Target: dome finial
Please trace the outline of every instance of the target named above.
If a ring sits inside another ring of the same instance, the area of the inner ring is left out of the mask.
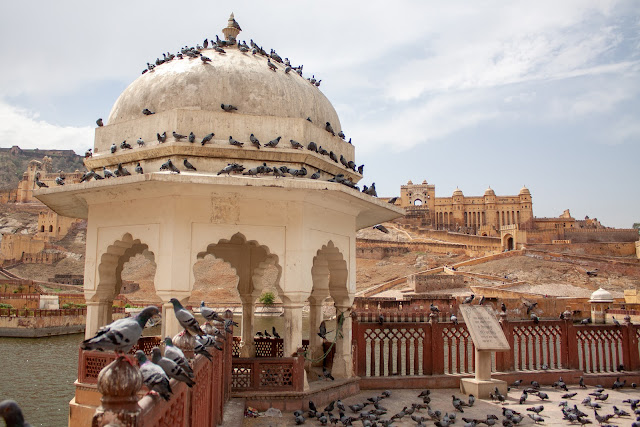
[[[242,31],[241,28],[237,22],[234,17],[234,13],[232,12],[229,18],[227,27],[223,28],[222,31],[227,41],[235,41],[239,33]]]

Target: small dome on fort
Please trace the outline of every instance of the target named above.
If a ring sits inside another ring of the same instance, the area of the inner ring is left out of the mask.
[[[484,196],[494,196],[496,195],[493,189],[492,190],[490,186],[484,193]]]
[[[407,184],[408,185],[413,185],[413,183],[410,179]]]
[[[523,186],[519,193],[519,195],[530,195],[530,193],[529,189],[526,188],[526,186]]]
[[[596,302],[607,303],[613,302],[613,297],[611,293],[606,290],[602,288],[599,288],[599,289],[592,293],[589,302],[596,303]]]
[[[463,192],[457,187],[455,191],[454,189],[453,196],[453,197],[458,196],[463,196]]]

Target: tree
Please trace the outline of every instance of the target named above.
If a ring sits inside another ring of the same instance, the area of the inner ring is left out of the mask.
[[[632,227],[637,230],[638,230],[638,231],[640,235],[640,223],[634,223]]]

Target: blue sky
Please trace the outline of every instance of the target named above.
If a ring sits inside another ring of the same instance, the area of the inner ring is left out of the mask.
[[[0,45],[4,58],[0,73],[0,140],[3,146],[19,145],[24,148],[70,148],[81,154],[92,145],[95,118],[106,117],[121,91],[140,74],[146,62],[185,45],[194,45],[219,34],[232,10],[243,29],[240,39],[253,39],[267,49],[273,48],[322,80],[321,89],[337,109],[344,130],[356,146],[357,162],[366,164],[363,183],[375,182],[380,195],[397,195],[401,184],[426,180],[436,185],[437,196],[449,196],[458,185],[466,195],[481,195],[489,185],[500,195],[516,194],[524,184],[532,191],[535,216],[558,216],[567,208],[576,218],[597,217],[604,225],[627,228],[640,220],[637,162],[640,155],[640,1],[555,1],[462,1],[274,2],[248,1],[229,3],[195,1],[117,2],[1,2],[0,13],[7,18],[0,29]]]

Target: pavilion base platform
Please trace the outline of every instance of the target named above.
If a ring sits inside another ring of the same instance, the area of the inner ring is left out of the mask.
[[[481,380],[474,378],[464,378],[460,380],[460,392],[466,395],[473,394],[476,398],[483,399],[490,399],[490,394],[494,392],[495,388],[498,388],[500,394],[507,395],[507,382],[505,381],[495,379]]]
[[[309,389],[302,391],[290,391],[286,392],[270,391],[258,391],[236,392],[231,393],[231,398],[240,398],[245,400],[245,407],[252,407],[262,412],[272,407],[283,411],[308,410],[308,404],[309,400],[313,401],[317,407],[323,407],[333,400],[342,399],[358,394],[360,392],[359,381],[359,377],[344,379],[337,379],[334,381],[314,381],[309,383]]]

